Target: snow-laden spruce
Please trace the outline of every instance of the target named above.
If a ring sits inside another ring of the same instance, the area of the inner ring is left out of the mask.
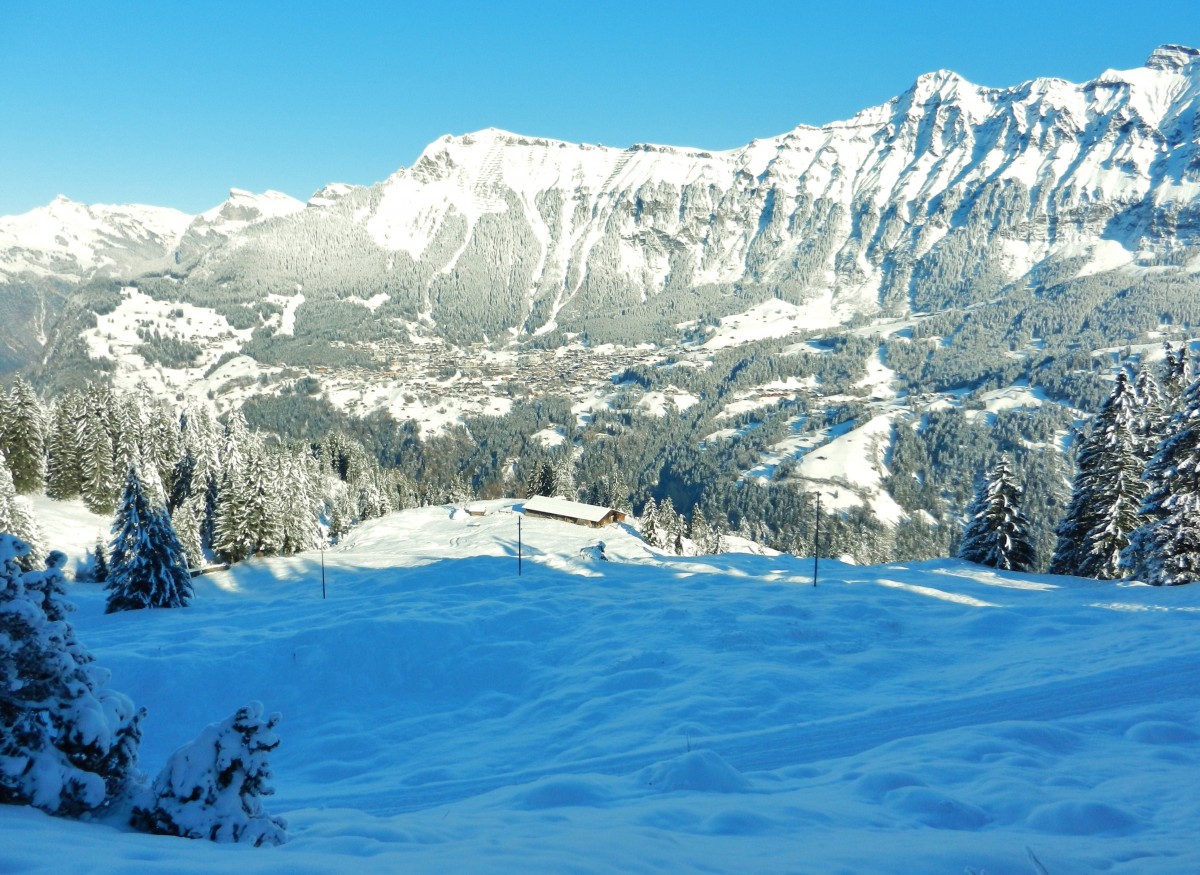
[[[1180,407],[1168,424],[1167,433],[1143,475],[1150,489],[1139,511],[1146,520],[1132,535],[1121,561],[1135,578],[1156,585],[1178,585],[1200,580],[1200,472],[1200,380],[1196,380],[1183,394]]]
[[[30,551],[28,545],[9,534],[0,534],[0,803],[32,805],[52,814],[75,816],[101,808],[123,794],[137,775],[135,770],[140,733],[139,724],[144,712],[135,708],[128,696],[105,688],[110,674],[94,664],[92,657],[79,642],[66,616],[73,607],[65,600],[64,554],[55,550],[47,558],[45,571],[22,571],[16,560]]]
[[[1147,491],[1141,476],[1143,463],[1139,453],[1137,396],[1126,372],[1121,371],[1109,396],[1080,447],[1073,493],[1066,516],[1057,528],[1058,541],[1050,567],[1051,573],[1106,579],[1121,578],[1126,573],[1120,564],[1121,553],[1128,546],[1130,534],[1144,522],[1139,509]]]
[[[42,532],[26,499],[17,495],[12,475],[7,465],[4,453],[0,450],[0,532],[6,532],[14,535],[29,547],[29,551],[18,559],[18,563],[24,570],[32,570],[44,554]]]
[[[143,831],[220,842],[248,843],[255,846],[283,844],[287,839],[285,821],[264,811],[261,798],[273,794],[268,756],[280,743],[274,730],[281,717],[276,712],[263,719],[263,704],[254,700],[224,721],[208,726],[196,739],[174,752],[151,788],[152,800],[134,807],[132,826]]]
[[[0,450],[6,455],[18,494],[29,494],[41,491],[46,473],[45,451],[46,439],[46,422],[44,412],[33,389],[21,377],[16,376],[0,417]]]
[[[1007,458],[1002,458],[985,476],[967,510],[968,523],[958,550],[958,558],[1003,570],[1027,571],[1032,568],[1034,561],[1033,548],[1029,537],[1030,523],[1020,507],[1021,491],[1013,476],[1011,464]]]
[[[113,525],[108,574],[106,587],[110,593],[106,608],[107,612],[153,608],[185,607],[194,594],[185,556],[165,508],[153,503],[140,479],[136,466],[130,466],[117,515]]]

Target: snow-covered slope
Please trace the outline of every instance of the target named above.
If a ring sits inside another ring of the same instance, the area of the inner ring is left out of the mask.
[[[1200,869],[1194,826],[1200,809],[1193,787],[1200,770],[1200,641],[1194,633],[1200,591],[1003,574],[951,561],[857,569],[823,561],[820,587],[811,587],[811,560],[784,556],[662,557],[622,529],[589,530],[538,518],[523,520],[524,573],[516,575],[517,517],[499,502],[483,518],[452,519],[448,508],[413,509],[366,524],[324,557],[327,598],[322,600],[320,556],[255,560],[198,580],[197,598],[189,609],[103,615],[103,591],[83,583],[72,587],[78,636],[113,676],[112,685],[147,707],[141,765],[152,773],[201,729],[254,698],[283,713],[268,810],[289,820],[292,842],[278,849],[255,849],[132,834],[116,825],[55,820],[28,809],[0,806],[0,872],[227,872],[623,872],[1086,873],[1190,875]]]

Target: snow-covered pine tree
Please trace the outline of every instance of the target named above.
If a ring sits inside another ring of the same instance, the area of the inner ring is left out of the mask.
[[[184,557],[189,568],[201,568],[205,565],[201,533],[203,519],[202,496],[189,496],[170,513],[171,522],[179,541]]]
[[[127,473],[125,487],[113,526],[108,577],[106,588],[109,592],[106,613],[147,608],[170,608],[186,606],[194,594],[184,552],[164,507],[154,505],[142,484],[135,465]]]
[[[578,496],[575,473],[575,461],[573,455],[568,451],[553,467],[553,489],[551,494],[571,500],[576,500]]]
[[[629,508],[628,493],[628,487],[619,469],[603,474],[587,487],[583,500],[589,503],[624,511]]]
[[[157,402],[151,407],[146,431],[142,443],[142,453],[143,465],[153,463],[166,495],[172,495],[174,467],[183,454],[183,443],[178,419],[162,402]]]
[[[32,388],[19,375],[14,380],[9,396],[5,420],[0,423],[0,449],[5,455],[18,494],[40,493],[44,487],[46,474],[46,419],[40,403]]]
[[[1057,528],[1058,541],[1050,567],[1051,573],[1106,579],[1122,578],[1126,572],[1119,564],[1120,554],[1128,544],[1130,534],[1144,522],[1139,510],[1146,493],[1139,450],[1137,397],[1126,373],[1122,370],[1117,376],[1113,390],[1105,401],[1079,451],[1073,492],[1066,515]]]
[[[660,538],[659,515],[657,504],[652,495],[643,506],[639,527],[642,539],[651,546],[657,546]]]
[[[4,455],[0,451],[0,532],[10,533],[28,545],[29,550],[17,560],[23,570],[31,570],[37,566],[45,553],[43,532],[25,498],[17,496],[12,476],[7,466]]]
[[[1160,385],[1148,368],[1141,366],[1138,371],[1133,383],[1136,413],[1133,428],[1137,443],[1138,454],[1144,465],[1152,458],[1166,431],[1170,417],[1170,413]]]
[[[1162,389],[1165,396],[1169,399],[1179,398],[1187,389],[1192,381],[1192,370],[1189,355],[1189,343],[1183,340],[1177,350],[1173,349],[1169,341],[1164,343],[1165,354],[1163,366],[1163,374]]]
[[[227,473],[220,494],[212,547],[217,554],[226,562],[242,561],[258,553],[270,555],[277,553],[282,543],[281,514],[272,468],[267,462],[265,450],[252,440],[240,479],[236,479],[232,472]]]
[[[128,396],[114,396],[106,420],[113,446],[113,465],[116,472],[127,471],[131,465],[138,465],[141,470],[141,443],[144,432],[143,408],[140,395],[136,393]],[[142,472],[143,486],[157,478],[156,471],[152,478],[149,469]]]
[[[1122,555],[1121,564],[1134,577],[1154,585],[1189,583],[1187,577],[1189,543],[1188,520],[1180,514],[1193,505],[1189,496],[1200,493],[1200,380],[1196,380],[1184,393],[1180,407],[1168,423],[1167,432],[1143,476],[1149,490],[1140,510],[1145,522],[1130,537],[1130,543]]]
[[[238,842],[259,846],[286,843],[286,821],[263,811],[262,798],[273,793],[268,755],[280,743],[275,731],[281,715],[275,713],[263,720],[263,705],[255,700],[223,722],[210,725],[197,738],[174,753],[152,785],[153,800],[134,808],[131,823],[137,829],[152,833],[223,842]]]
[[[958,557],[964,560],[1004,570],[1027,571],[1034,565],[1033,547],[1030,538],[1030,523],[1020,508],[1021,491],[1014,480],[1009,459],[1002,458],[995,466],[987,472],[967,510],[968,522],[958,550]]]
[[[98,533],[93,555],[92,580],[97,583],[103,583],[107,582],[109,567],[107,547],[103,540],[102,536]]]
[[[77,423],[77,441],[81,478],[81,495],[85,504],[92,512],[104,515],[111,514],[115,509],[120,486],[113,462],[113,447],[112,440],[105,422],[103,409],[96,409],[106,396],[96,387],[90,387],[87,396],[87,402],[83,415]]]
[[[289,555],[316,548],[320,544],[319,509],[322,503],[315,484],[315,459],[305,448],[292,452],[281,454],[277,460],[280,467],[277,479],[280,489],[280,554]]]
[[[83,414],[83,400],[79,392],[72,390],[62,394],[55,406],[51,417],[47,439],[47,495],[58,500],[69,500],[79,496],[82,488],[82,476],[77,438],[79,420]]]
[[[668,496],[658,507],[656,527],[659,541],[654,545],[677,554],[682,546],[682,539],[683,519],[675,509],[672,499]]]
[[[390,509],[385,490],[381,489],[378,480],[369,473],[360,477],[348,485],[355,495],[356,518],[360,520],[366,520],[380,517]],[[447,496],[451,503],[461,503],[462,489],[454,489],[454,484],[450,485]]]
[[[387,473],[391,485],[390,492],[393,507],[400,509],[415,507],[419,505],[419,492],[413,479],[404,472],[392,470]],[[319,485],[314,479],[314,487]]]
[[[542,460],[531,467],[526,477],[525,484],[525,491],[526,497],[544,496],[551,497],[555,496],[555,489],[556,483],[553,463],[546,460]]]
[[[201,534],[203,543],[211,545],[213,538],[219,493],[221,467],[217,451],[221,444],[218,427],[205,406],[185,411],[181,418],[182,437],[185,455],[191,458],[189,477],[186,490],[176,484],[172,492],[171,507],[189,495],[201,496],[204,513]],[[173,471],[172,482],[179,476],[179,471]]]
[[[709,553],[710,528],[706,516],[700,507],[696,506],[688,523],[688,537],[692,542],[696,555],[704,555]]]
[[[94,665],[92,657],[78,641],[66,617],[72,607],[66,600],[62,570],[67,557],[56,550],[47,557],[45,571],[22,572],[16,560],[28,552],[28,545],[9,534],[0,534],[0,803],[32,805],[52,814],[75,816],[102,807],[124,792],[134,778],[142,712],[126,696],[105,688],[108,673]]]
[[[341,483],[341,487],[327,500],[328,526],[328,536],[331,542],[336,542],[343,536],[350,531],[355,521],[355,508],[347,485]]]
[[[1163,515],[1152,524],[1139,531],[1141,564],[1137,571],[1137,578],[1154,585],[1173,586],[1200,581],[1200,490],[1188,489],[1167,496],[1160,505]]]

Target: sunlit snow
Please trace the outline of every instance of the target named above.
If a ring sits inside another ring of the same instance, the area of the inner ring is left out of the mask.
[[[664,557],[621,528],[592,530],[541,519],[523,519],[521,576],[517,567],[517,513],[494,501],[483,518],[452,519],[449,508],[412,509],[364,525],[324,557],[327,599],[322,599],[320,556],[254,560],[197,581],[197,598],[189,609],[104,615],[102,589],[82,583],[71,587],[77,632],[119,688],[147,707],[141,765],[151,773],[204,726],[256,698],[283,714],[268,810],[289,820],[290,844],[261,849],[134,834],[116,823],[60,821],[26,808],[0,807],[0,871],[30,873],[527,872],[1034,873],[1033,857],[1050,873],[1193,873],[1200,870],[1195,782],[1200,775],[1200,640],[1193,632],[1200,587],[1157,588],[999,573],[951,561],[857,569],[824,560],[814,589],[811,558],[742,555]]]

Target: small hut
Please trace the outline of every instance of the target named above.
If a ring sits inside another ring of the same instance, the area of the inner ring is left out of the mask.
[[[525,515],[549,518],[594,528],[602,527],[615,522],[624,522],[626,514],[611,508],[570,501],[565,499],[536,496],[526,500],[524,506]]]

